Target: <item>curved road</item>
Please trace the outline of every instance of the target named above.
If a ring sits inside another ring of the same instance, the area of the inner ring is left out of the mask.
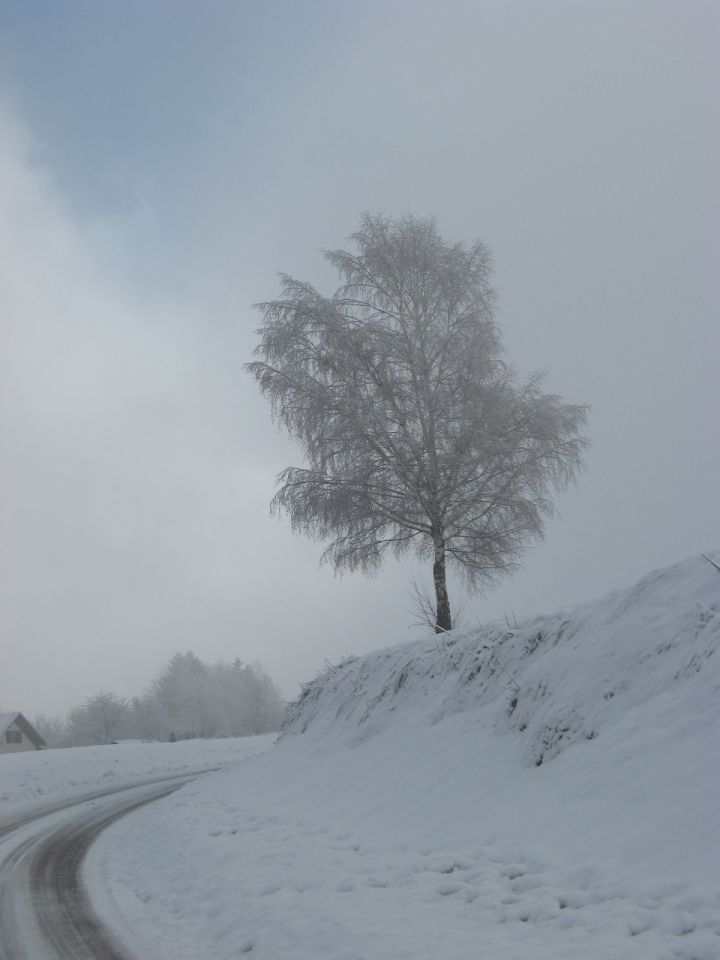
[[[117,943],[95,918],[80,872],[85,853],[96,836],[112,822],[132,811],[177,789],[206,770],[170,777],[156,778],[131,786],[102,791],[48,806],[10,824],[0,825],[0,960],[137,960],[124,947]]]

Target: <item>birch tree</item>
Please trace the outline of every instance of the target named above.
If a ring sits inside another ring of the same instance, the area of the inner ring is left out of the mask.
[[[283,275],[281,298],[259,305],[263,318],[255,360],[245,366],[271,403],[273,413],[300,445],[307,462],[286,468],[279,476],[272,509],[288,513],[294,530],[328,542],[322,557],[338,570],[376,572],[387,552],[400,556],[412,550],[432,561],[436,632],[452,629],[446,570],[450,562],[472,587],[486,586],[516,568],[524,548],[544,535],[545,521],[553,511],[551,493],[572,481],[583,463],[585,408],[543,391],[540,374],[523,381],[506,360],[495,317],[491,256],[485,243],[446,243],[433,220],[406,216],[397,220],[366,214],[352,239],[355,249],[327,251],[323,256],[337,271],[341,284],[331,297],[322,296],[312,285]]]

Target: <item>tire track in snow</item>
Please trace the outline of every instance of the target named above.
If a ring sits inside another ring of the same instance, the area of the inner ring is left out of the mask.
[[[141,785],[127,786],[71,801],[67,800],[0,829],[0,960],[132,960],[131,956],[101,925],[95,916],[81,874],[81,867],[87,850],[101,831],[123,816],[178,789],[204,770],[161,779],[155,778]]]

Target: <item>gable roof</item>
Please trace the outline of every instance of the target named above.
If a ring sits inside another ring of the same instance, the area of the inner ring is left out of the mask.
[[[44,740],[22,714],[17,711],[12,713],[0,714],[0,735],[6,731],[8,727],[15,723],[20,729],[36,747],[43,747],[47,745]]]
[[[14,721],[18,714],[16,713],[8,713],[6,714],[0,714],[0,734],[2,734]]]

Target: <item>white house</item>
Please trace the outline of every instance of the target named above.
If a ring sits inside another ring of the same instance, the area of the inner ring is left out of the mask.
[[[15,713],[0,714],[0,754],[42,749],[47,744],[25,717],[22,713],[14,712]]]

